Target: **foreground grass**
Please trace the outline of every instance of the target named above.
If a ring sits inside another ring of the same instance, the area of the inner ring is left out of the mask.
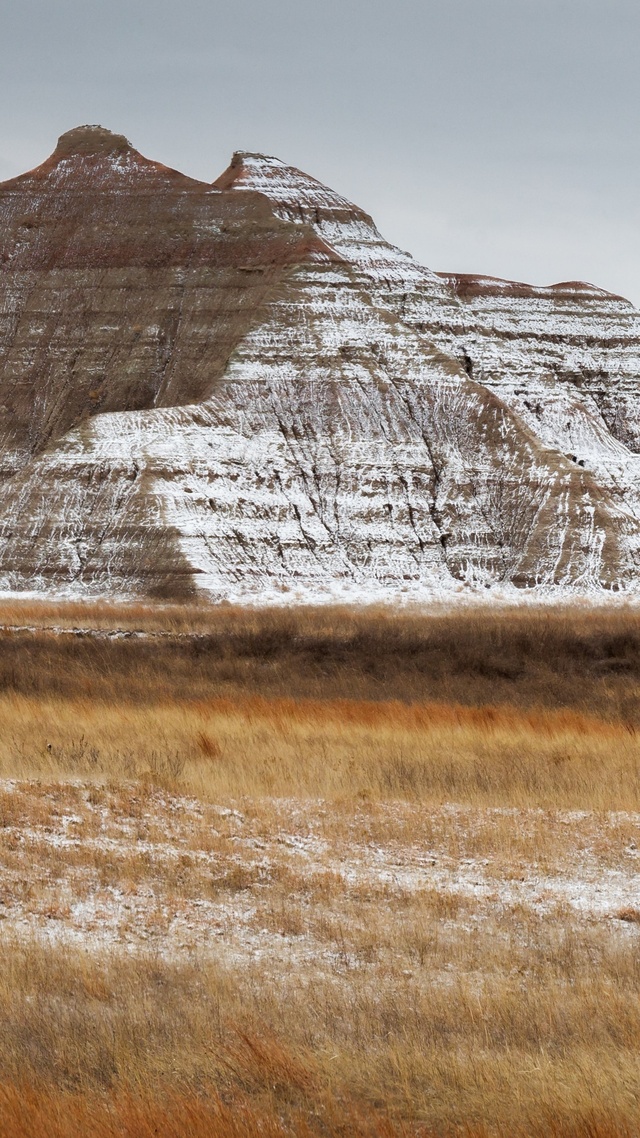
[[[638,1132],[640,1081],[638,1070],[638,945],[611,944],[599,930],[580,936],[555,921],[526,929],[538,944],[524,951],[517,920],[503,929],[504,944],[495,957],[486,941],[447,937],[442,922],[432,918],[434,939],[440,924],[442,940],[408,976],[344,964],[310,982],[254,963],[236,971],[219,966],[210,956],[171,964],[154,955],[130,958],[4,942],[0,1012],[3,1022],[0,1061],[5,1086],[31,1088],[22,1112],[31,1115],[33,1101],[57,1102],[59,1116],[74,1101],[104,1117],[113,1101],[152,1100],[156,1119],[180,1100],[190,1107],[161,1133],[192,1134],[190,1115],[201,1116],[199,1134],[220,1103],[228,1112],[249,1108],[251,1118],[268,1120],[275,1133],[328,1133],[349,1133],[349,1117],[376,1123],[386,1117],[408,1132],[490,1131],[498,1133],[580,1132],[579,1120],[607,1119],[611,1133]],[[448,983],[433,980],[432,967],[447,962],[451,970]],[[512,939],[511,966],[505,974],[500,969]],[[7,1135],[7,1108],[0,1097],[2,1132]]]
[[[108,787],[40,782],[6,787],[0,803],[2,861],[0,1011],[0,1126],[2,1133],[109,1134],[194,1134],[353,1135],[444,1134],[632,1134],[640,1123],[640,1000],[640,911],[636,906],[639,815],[374,803],[333,803],[252,798],[208,806],[145,783]],[[48,1115],[59,1129],[39,1130],[33,1120]]]
[[[640,895],[637,888],[640,841],[640,617],[625,610],[396,615],[383,610],[262,613],[244,610],[21,606],[0,616],[0,945],[0,1133],[7,1138],[152,1138],[290,1138],[408,1138],[415,1135],[628,1138],[640,1129]],[[118,628],[144,635],[122,640]]]
[[[276,1108],[256,1109],[249,1099],[238,1099],[228,1104],[214,1097],[195,1097],[189,1094],[163,1093],[159,1096],[127,1092],[104,1098],[86,1094],[65,1094],[37,1091],[31,1087],[8,1085],[0,1088],[0,1122],[5,1138],[29,1138],[46,1134],[48,1138],[164,1138],[270,1138],[334,1138],[406,1138],[417,1132],[387,1119],[359,1113],[343,1104],[310,1121],[304,1114],[286,1123]],[[616,1132],[604,1125],[602,1131],[593,1129],[591,1138],[617,1138]]]
[[[332,1103],[327,1110],[315,1112],[310,1120],[304,1113],[285,1122],[276,1106],[259,1110],[246,1098],[227,1103],[186,1094],[164,1094],[159,1097],[126,1093],[103,1099],[84,1094],[67,1095],[38,1092],[29,1087],[9,1085],[0,1088],[0,1120],[5,1138],[30,1138],[44,1133],[49,1138],[226,1138],[346,1138],[442,1138],[443,1133],[453,1133],[405,1125],[374,1112],[367,1112],[344,1103]],[[556,1117],[539,1118],[524,1134],[512,1125],[502,1132],[510,1138],[631,1138],[632,1132],[606,1115],[600,1119],[592,1114],[566,1122]],[[475,1129],[465,1126],[462,1132],[466,1138],[486,1138],[488,1132],[484,1126]]]

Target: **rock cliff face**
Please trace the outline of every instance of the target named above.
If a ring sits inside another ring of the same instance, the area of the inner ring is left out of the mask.
[[[63,593],[180,596],[203,590],[212,598],[245,601],[408,598],[425,599],[477,589],[588,592],[637,588],[640,559],[640,314],[626,301],[579,283],[540,289],[485,278],[435,274],[385,242],[366,213],[292,167],[264,156],[239,154],[214,185],[197,182],[140,156],[123,137],[87,126],[63,136],[51,158],[32,172],[0,186],[0,589]]]

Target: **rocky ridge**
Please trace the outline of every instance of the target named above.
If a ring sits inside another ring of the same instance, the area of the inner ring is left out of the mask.
[[[3,490],[0,506],[0,589],[64,593],[179,596],[201,591],[218,600],[257,602],[434,598],[481,590],[483,595],[592,593],[637,588],[640,539],[640,315],[627,301],[579,283],[537,288],[487,278],[433,273],[383,240],[367,214],[303,173],[265,156],[238,154],[215,184],[197,182],[140,156],[122,136],[88,126],[68,133],[42,167],[0,186],[0,417]]]

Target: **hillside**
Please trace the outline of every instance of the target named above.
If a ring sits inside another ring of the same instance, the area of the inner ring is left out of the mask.
[[[640,315],[627,301],[578,282],[543,289],[480,277],[433,273],[383,240],[368,215],[318,182],[275,159],[239,153],[214,185],[195,181],[143,157],[122,137],[98,127],[81,127],[62,136],[51,158],[33,171],[0,185],[0,402],[1,414],[0,589],[70,595],[194,597],[254,602],[443,598],[460,595],[573,595],[635,590],[640,540],[640,414]]]

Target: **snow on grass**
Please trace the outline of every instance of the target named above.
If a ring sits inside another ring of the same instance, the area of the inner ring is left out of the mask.
[[[169,794],[149,785],[118,787],[7,781],[0,787],[2,880],[0,907],[2,930],[90,947],[120,946],[132,952],[150,945],[167,957],[198,949],[233,964],[259,959],[277,971],[290,967],[321,972],[338,958],[351,966],[376,966],[405,952],[397,932],[409,918],[441,926],[449,938],[499,927],[512,912],[529,921],[560,921],[564,927],[605,925],[610,937],[636,936],[637,923],[629,917],[640,903],[640,814],[412,805],[404,803],[336,805],[292,799],[245,800],[216,806]],[[362,949],[363,938],[370,942],[369,959]]]

